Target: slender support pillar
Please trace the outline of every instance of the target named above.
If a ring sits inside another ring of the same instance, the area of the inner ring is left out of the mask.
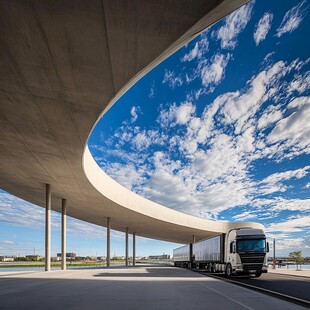
[[[125,265],[128,266],[128,251],[129,253],[128,248],[128,227],[126,227],[126,240],[125,255]]]
[[[51,237],[50,235],[51,229],[51,188],[50,184],[46,184],[46,203],[45,222],[45,271],[50,271],[51,261],[50,253]]]
[[[192,244],[196,243],[195,242],[195,235],[193,235],[192,238]]]
[[[66,199],[62,199],[62,226],[61,241],[62,246],[61,259],[61,268],[62,270],[66,270]]]
[[[107,217],[107,244],[106,259],[107,267],[110,267],[110,217]]]
[[[273,240],[273,269],[277,268],[276,267],[276,253],[275,255],[276,251],[275,246],[276,248],[275,241],[275,237]]]
[[[137,233],[133,232],[133,266],[135,266],[136,262],[136,240],[135,236],[136,238],[136,234]]]

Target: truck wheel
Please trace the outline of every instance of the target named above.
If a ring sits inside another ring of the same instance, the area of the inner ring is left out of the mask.
[[[212,264],[211,267],[211,272],[214,273],[215,273],[215,264]]]
[[[227,278],[230,278],[232,274],[232,268],[231,264],[227,264],[226,266],[225,275]]]
[[[256,272],[255,275],[256,278],[259,278],[262,274],[262,272]]]
[[[207,267],[207,272],[211,272],[211,264],[209,263]]]

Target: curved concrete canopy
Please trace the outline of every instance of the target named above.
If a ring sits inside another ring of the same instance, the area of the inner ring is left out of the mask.
[[[68,215],[91,223],[105,226],[107,216],[111,218],[111,228],[122,231],[129,227],[129,231],[142,236],[187,244],[195,234],[197,240],[219,232],[223,232],[235,226],[253,226],[261,228],[259,224],[233,224],[210,221],[183,214],[156,204],[129,191],[108,177],[96,164],[86,145],[92,127],[103,113],[132,85],[149,70],[204,29],[243,4],[247,0],[168,0],[146,1],[141,0],[97,1],[13,1],[0,1],[1,75],[1,149],[0,153],[1,169],[0,188],[40,206],[45,207],[45,183],[51,184],[53,196],[52,209],[61,211],[61,197],[68,200]]]

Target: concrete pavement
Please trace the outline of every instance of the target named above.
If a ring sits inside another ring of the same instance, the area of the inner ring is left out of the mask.
[[[170,309],[228,309],[232,310],[247,309],[305,309],[296,305],[212,278],[179,268],[156,266],[140,266],[136,267],[122,267],[100,268],[77,270],[42,272],[7,273],[0,277],[0,291],[1,309],[92,309],[96,308],[105,309],[136,309]]]
[[[268,268],[268,272],[271,273],[279,274],[296,276],[303,277],[310,277],[310,269],[308,269],[296,270],[296,266],[290,266],[290,268],[288,269],[285,267],[273,269],[272,268]]]

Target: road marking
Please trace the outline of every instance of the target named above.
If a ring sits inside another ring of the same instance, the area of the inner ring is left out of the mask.
[[[218,294],[236,303],[249,310],[255,310],[255,309],[248,306],[236,300],[235,299],[228,296],[212,288],[202,284],[203,283],[197,282],[196,283]]]
[[[237,285],[241,286],[245,288],[249,288],[257,291],[261,291],[272,296],[280,298],[287,301],[293,302],[296,304],[308,307],[310,306],[310,302],[306,300],[296,297],[288,295],[278,292],[267,289],[261,287],[248,284],[243,282],[235,281],[231,279],[228,279],[216,276],[216,275],[209,274],[205,276],[221,280],[228,283]]]

